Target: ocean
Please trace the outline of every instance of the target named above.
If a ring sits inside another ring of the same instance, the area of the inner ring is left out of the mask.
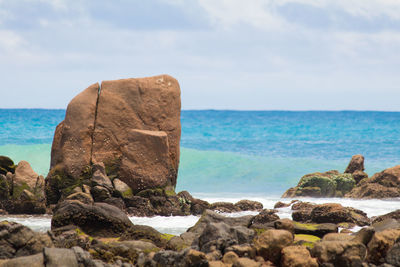
[[[266,208],[272,208],[286,189],[296,185],[301,176],[310,172],[333,170],[344,171],[352,155],[361,154],[365,156],[366,171],[371,177],[375,172],[400,164],[400,112],[346,111],[226,111],[207,110],[194,111],[184,110],[181,115],[182,129],[180,166],[176,191],[187,190],[197,197],[210,201],[236,201],[244,198],[257,200],[263,203]],[[63,120],[66,110],[24,109],[0,109],[0,155],[7,155],[17,163],[21,160],[29,161],[35,171],[45,176],[49,168],[51,143],[56,125]],[[141,223],[153,226],[163,232],[177,234],[194,224],[198,218],[194,216],[181,217],[130,218],[136,223]],[[376,200],[314,199],[318,203],[337,202],[365,210],[370,217],[386,213],[398,208],[400,202]],[[50,217],[4,217],[29,225],[36,230],[44,230],[49,228]],[[290,210],[281,211],[281,217],[290,217]],[[174,228],[166,225],[181,225]]]

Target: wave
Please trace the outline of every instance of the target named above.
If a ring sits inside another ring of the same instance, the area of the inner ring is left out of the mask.
[[[272,196],[279,196],[288,188],[296,185],[300,177],[305,174],[320,171],[324,171],[335,169],[343,171],[348,163],[347,160],[335,160],[289,157],[283,158],[248,155],[234,152],[208,151],[193,149],[181,148],[181,152],[180,167],[178,177],[177,191],[186,190],[190,192],[203,193],[243,193],[262,194],[266,193]],[[50,158],[51,144],[40,144],[36,145],[8,145],[0,146],[0,155],[6,155],[12,158],[16,164],[22,160],[28,161],[36,172],[42,175],[46,176],[48,172],[50,164]],[[395,165],[395,162],[381,161],[369,161],[366,158],[366,171],[371,175],[374,173]]]

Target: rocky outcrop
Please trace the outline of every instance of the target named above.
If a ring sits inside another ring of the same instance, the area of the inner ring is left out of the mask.
[[[43,214],[46,212],[44,188],[45,181],[43,176],[41,176],[34,172],[29,163],[25,161],[20,161],[16,167],[9,158],[2,156],[3,164],[7,165],[12,164],[8,169],[14,172],[7,172],[7,175],[0,174],[0,206],[7,212],[11,214]]]
[[[348,165],[344,172],[344,173],[348,173],[352,174],[357,171],[364,171],[364,157],[361,155],[356,155],[352,156],[351,160]]]
[[[371,178],[360,181],[356,187],[346,195],[346,197],[353,198],[395,198],[400,197],[400,165],[390,168],[378,173],[374,174]]]
[[[335,170],[322,173],[317,172],[317,173],[308,174],[302,177],[296,187],[288,189],[282,196],[284,198],[291,198],[303,196],[314,197],[342,197],[347,193],[352,190],[356,183],[352,175],[346,173],[342,174]]]
[[[311,221],[318,223],[340,223],[344,222],[351,223],[361,226],[369,225],[370,221],[366,214],[362,211],[349,207],[343,207],[342,205],[334,203],[329,203],[325,204],[317,205],[312,209],[311,216]]]
[[[117,208],[108,204],[104,203],[85,204],[79,201],[73,200],[71,201],[66,201],[59,204],[52,218],[51,225],[52,229],[56,229],[64,226],[73,225],[78,227],[88,234],[97,236],[110,237],[119,236],[133,226],[132,222],[129,219],[124,212]]]
[[[101,86],[94,84],[75,97],[68,105],[65,120],[57,126],[52,147],[51,169],[46,181],[47,200],[49,204],[54,204],[69,195],[73,189],[87,183],[95,174],[92,168],[93,164],[104,164],[106,175],[110,181],[117,179],[129,186],[134,194],[147,189],[166,188],[173,190],[175,186],[179,162],[180,120],[180,90],[178,82],[173,78],[167,75],[161,75],[147,78],[104,81]],[[119,193],[121,189],[121,183],[117,182]]]

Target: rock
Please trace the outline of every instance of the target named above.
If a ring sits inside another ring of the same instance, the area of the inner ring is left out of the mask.
[[[398,188],[396,187],[386,187],[377,183],[370,183],[368,182],[363,184],[362,185],[360,181],[360,185],[354,188],[350,192],[345,195],[345,197],[350,198],[358,199],[362,198],[367,199],[374,199],[374,198],[378,199],[387,198],[395,198],[400,197],[400,192]]]
[[[23,266],[38,267],[45,267],[44,262],[43,254],[42,253],[39,253],[29,256],[18,257],[7,261],[0,265],[3,267],[19,267]]]
[[[14,163],[9,157],[5,156],[0,156],[0,174],[6,175],[8,171],[9,172],[14,173],[15,171],[15,167]]]
[[[342,233],[329,233],[325,235],[324,235],[322,239],[322,241],[350,241],[354,239],[354,237],[348,234]]]
[[[198,239],[198,244],[201,251],[208,253],[216,249],[223,251],[225,247],[242,244],[249,243],[254,239],[255,233],[254,231],[243,226],[230,226],[223,222],[217,223],[208,223],[204,230],[200,235]]]
[[[321,238],[325,235],[329,233],[336,233],[338,232],[338,228],[335,224],[331,223],[311,224],[305,224],[297,222],[294,222],[294,233],[297,234],[313,235]]]
[[[185,258],[186,267],[187,266],[204,266],[204,267],[208,266],[208,262],[206,259],[206,255],[203,253],[202,252],[191,249],[186,253]]]
[[[239,258],[233,263],[232,267],[260,267],[261,265],[261,264],[256,262],[256,261],[246,258]]]
[[[103,202],[116,207],[121,210],[125,210],[126,209],[124,201],[120,198],[112,197],[105,199]]]
[[[132,197],[124,200],[127,207],[127,213],[131,216],[136,216],[140,217],[147,216],[153,216],[155,213],[154,209],[151,204],[149,199],[142,197],[138,196],[134,196]]]
[[[53,244],[50,238],[47,234],[38,233],[34,232],[27,227],[20,224],[14,222],[2,221],[0,224],[0,259],[4,259],[32,255],[38,253],[42,251],[44,247],[52,247]]]
[[[282,253],[281,264],[282,267],[317,267],[319,266],[316,259],[312,258],[309,252],[305,247],[299,246],[289,246],[282,249]]]
[[[257,201],[245,200],[241,200],[234,204],[234,205],[242,211],[259,211],[263,209],[263,204]]]
[[[165,248],[169,237],[160,233],[152,227],[144,225],[134,225],[121,234],[119,240],[122,241],[140,240],[145,241],[149,241],[153,243],[158,247],[161,248]]]
[[[235,245],[225,248],[225,253],[232,251],[233,252],[240,257],[245,257],[253,259],[256,257],[256,252],[255,248],[251,246],[246,244],[241,244],[243,245]]]
[[[305,210],[299,210],[292,212],[292,217],[293,221],[302,222],[310,222],[311,220],[311,214],[312,210],[307,210],[307,209]]]
[[[46,182],[46,191],[50,193],[49,204],[56,204],[60,198],[67,196],[71,187],[81,184],[85,180],[90,179],[92,163],[104,163],[107,176],[111,179],[117,178],[130,186],[134,193],[150,188],[164,188],[168,186],[175,187],[179,161],[180,121],[180,91],[178,82],[173,78],[167,75],[136,79],[127,79],[112,81],[104,81],[101,86],[101,91],[99,84],[94,84],[75,97],[68,105],[65,120],[57,126],[52,147],[51,169]]]
[[[231,264],[231,265],[235,263],[239,258],[239,256],[235,253],[231,251],[232,252],[229,252],[225,253],[222,259],[222,261],[226,264]]]
[[[400,243],[398,242],[397,242],[389,249],[385,258],[385,261],[390,264],[394,266],[400,266]]]
[[[274,209],[276,209],[281,208],[288,207],[294,203],[299,201],[297,200],[293,200],[289,203],[286,203],[279,201],[276,203],[275,202]]]
[[[364,171],[364,157],[361,155],[354,155],[351,159],[351,160],[348,165],[344,173],[348,173],[352,174],[357,171]]]
[[[325,264],[331,264],[331,266],[351,267],[352,266],[362,266],[362,263],[365,259],[367,252],[365,245],[361,243],[352,241],[323,241],[315,244],[315,245],[312,251],[312,255],[317,258],[319,263],[323,266],[330,266]]]
[[[10,196],[11,186],[12,186],[8,181],[5,175],[1,174],[0,175],[0,201],[7,200],[11,199],[10,198]]]
[[[69,200],[76,200],[89,205],[94,203],[94,201],[91,195],[86,193],[81,192],[77,192],[77,193],[72,194],[67,197],[66,199]]]
[[[311,249],[314,247],[315,243],[320,241],[320,238],[316,236],[303,234],[295,234],[294,237],[294,241],[293,245],[297,245],[307,247],[305,248]]]
[[[274,210],[264,209],[257,215],[253,217],[250,224],[250,228],[255,229],[261,229],[274,228],[274,226],[273,222],[277,220],[279,220],[279,216],[275,214],[277,212]]]
[[[397,220],[392,218],[388,218],[381,220],[377,221],[373,221],[372,226],[375,230],[377,232],[378,232],[389,229],[400,229],[400,221]]]
[[[123,211],[115,207],[105,203],[94,203],[93,205],[89,205],[76,201],[62,202],[54,213],[51,223],[52,229],[64,226],[71,224],[79,227],[86,233],[90,235],[109,237],[118,236],[126,231],[134,225],[132,223]]]
[[[374,174],[370,179],[371,184],[372,183],[377,183],[386,187],[397,187],[397,189],[400,185],[400,165],[390,168],[386,169],[383,171],[379,173]]]
[[[276,264],[280,263],[281,254],[281,250],[285,247],[291,245],[293,242],[293,235],[289,232],[285,230],[267,230],[256,237],[254,241],[254,246],[257,251],[257,254],[261,256],[266,260],[269,260]]]
[[[228,225],[229,226],[240,226],[247,227],[251,224],[250,223],[253,218],[253,216],[231,217],[229,217],[223,216],[215,212],[210,210],[206,210],[195,225],[187,230],[187,232],[190,232],[195,234],[196,235],[200,235],[204,230],[208,224],[213,223],[217,223],[222,222]]]
[[[29,163],[25,161],[20,161],[15,170],[15,173],[13,177],[14,185],[14,186],[23,187],[27,187],[33,190],[36,186],[37,181],[39,176],[36,172],[34,172]],[[14,190],[14,194],[16,193]]]
[[[345,222],[354,223],[360,226],[364,226],[369,224],[369,220],[365,213],[360,210],[348,207],[343,207],[342,205],[334,203],[327,203],[325,204],[318,205],[314,207],[311,213],[311,221],[318,223],[338,223]]]
[[[296,197],[300,196],[319,197],[341,197],[352,190],[355,185],[355,181],[351,174],[342,174],[334,170],[329,172],[319,173],[320,172],[304,175],[300,180],[298,184],[294,189],[290,189],[284,193],[283,197]]]
[[[94,186],[93,188],[92,186],[90,192],[93,197],[94,201],[97,202],[104,202],[106,199],[111,198],[111,195],[108,189],[104,187],[100,186]]]
[[[93,238],[82,231],[79,227],[72,225],[68,225],[66,226],[54,229],[50,232],[51,234],[54,245],[59,248],[70,248],[78,246],[86,250],[90,248]]]
[[[363,243],[364,245],[368,245],[368,244],[374,235],[375,233],[375,229],[372,227],[365,227],[361,229],[358,232],[353,235],[353,241]]]
[[[286,230],[292,233],[293,234],[295,233],[295,229],[294,222],[292,220],[288,219],[280,219],[276,221],[275,220],[274,225],[275,229]]]
[[[390,248],[394,245],[396,241],[400,236],[400,230],[389,229],[380,232],[376,232],[373,236],[368,244],[368,261],[372,263],[377,264],[383,263],[384,260]]]
[[[114,179],[113,182],[114,187],[116,192],[123,198],[132,198],[133,196],[133,194],[131,188],[125,183],[118,179]]]
[[[379,216],[373,218],[372,223],[375,224],[379,222],[381,222],[388,219],[393,219],[397,221],[400,221],[400,209],[398,209],[394,211],[383,215]]]
[[[291,208],[293,210],[311,210],[318,204],[307,202],[297,201],[299,202],[294,203]]]
[[[216,202],[211,204],[210,209],[213,210],[226,213],[238,212],[242,210],[241,209],[233,204],[234,203],[226,202]]]
[[[190,210],[193,215],[201,215],[206,209],[210,209],[212,207],[211,206],[208,202],[203,200],[197,199],[191,196],[189,192],[185,191],[182,191],[177,194],[178,197],[180,202],[186,204],[190,206]]]
[[[76,258],[75,254],[72,250],[60,248],[44,248],[43,252],[44,260],[45,264],[46,262],[46,267],[57,267],[61,266],[70,267],[78,267],[78,262]]]
[[[103,187],[109,190],[110,191],[112,191],[113,187],[113,186],[110,180],[104,172],[103,174],[100,170],[96,170],[93,174],[92,179],[91,177],[92,186],[98,186]]]
[[[352,174],[354,179],[356,182],[356,184],[358,184],[363,180],[368,178],[368,174],[362,171],[358,170],[356,171]]]

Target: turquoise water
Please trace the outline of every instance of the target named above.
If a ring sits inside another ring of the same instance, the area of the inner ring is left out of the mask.
[[[343,171],[352,155],[363,154],[366,158],[366,171],[371,175],[376,172],[400,163],[400,112],[331,112],[245,111],[182,111],[182,120],[181,161],[178,180],[177,190],[187,190],[200,193],[226,193],[230,192],[258,194],[281,195],[286,188],[295,185],[300,177],[306,173],[336,169]],[[46,175],[49,167],[51,142],[56,125],[64,118],[65,110],[28,110],[24,109],[16,110],[0,109],[0,154],[10,156],[14,161],[27,160],[39,174]]]

